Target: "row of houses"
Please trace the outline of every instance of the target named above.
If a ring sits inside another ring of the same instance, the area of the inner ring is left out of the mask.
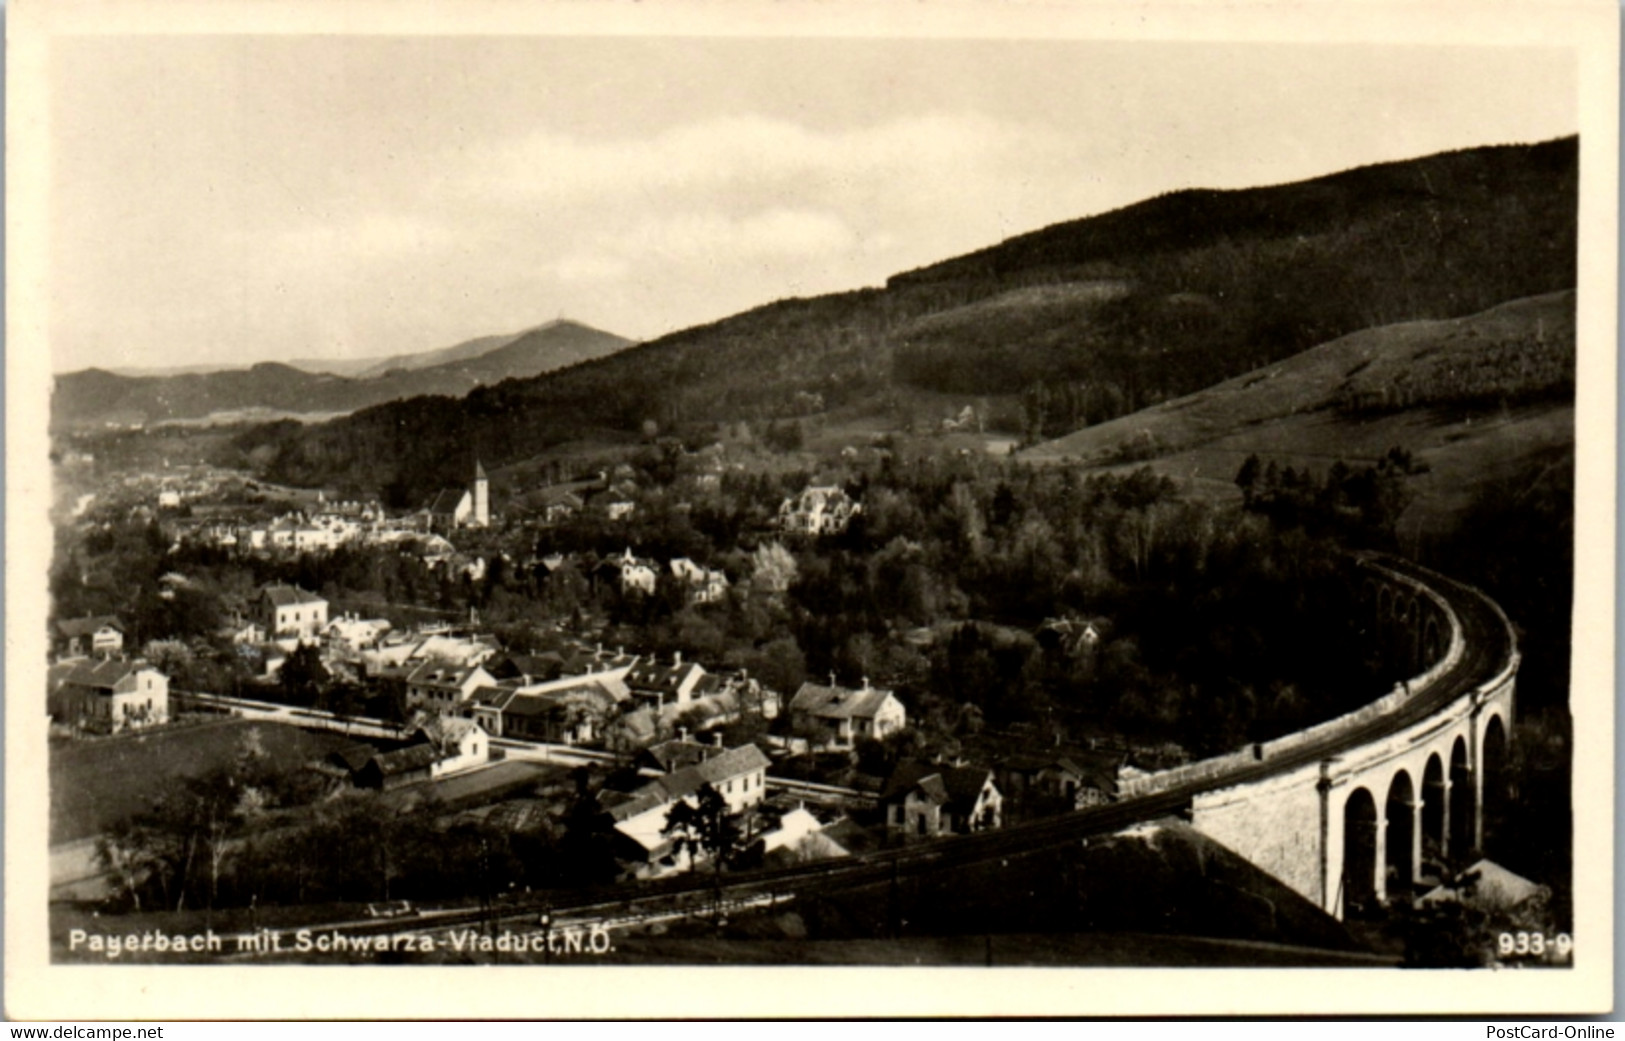
[[[346,545],[367,541],[386,526],[381,512],[368,509],[361,512],[321,512],[310,514],[300,511],[293,511],[264,522],[248,522],[221,520],[175,521],[171,526],[176,544],[186,543],[213,546],[246,554],[303,553],[333,550]]]
[[[423,663],[405,677],[407,707],[475,718],[493,736],[569,744],[587,744],[601,741],[609,724],[632,717],[642,718],[641,730],[652,735],[685,711],[710,708],[718,716],[736,715],[743,695],[773,704],[746,673],[714,674],[697,663],[683,661],[680,654],[668,663],[602,650],[570,655],[508,655],[477,664]]]
[[[705,567],[686,557],[674,558],[663,566],[656,561],[639,557],[628,546],[623,553],[603,560],[595,570],[599,576],[615,583],[622,595],[654,595],[661,572],[669,573],[687,592],[687,600],[691,603],[714,603],[723,599],[731,585],[724,571]],[[564,560],[561,556],[556,563],[541,562],[550,570],[556,569]]]

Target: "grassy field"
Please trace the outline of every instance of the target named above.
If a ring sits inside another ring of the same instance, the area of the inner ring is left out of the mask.
[[[53,845],[93,836],[108,825],[146,808],[154,798],[172,789],[174,781],[204,773],[235,758],[244,734],[257,728],[265,750],[279,762],[298,763],[322,757],[334,749],[354,743],[354,739],[338,733],[305,730],[284,724],[234,720],[97,740],[53,741],[50,748],[50,841]]]
[[[1351,411],[1335,407],[1355,383],[1368,388],[1373,376],[1470,364],[1476,343],[1528,334],[1532,344],[1541,335],[1554,353],[1572,352],[1572,293],[1559,293],[1514,302],[1473,317],[1453,321],[1409,323],[1359,332],[1200,392],[1030,448],[1018,457],[1034,463],[1073,461],[1105,470],[1125,470],[1144,465],[1184,482],[1197,495],[1240,500],[1233,477],[1249,454],[1322,473],[1338,458],[1352,464],[1373,463],[1394,445],[1406,448],[1429,470],[1408,479],[1415,499],[1400,524],[1401,535],[1417,536],[1446,525],[1483,485],[1531,468],[1572,466],[1575,408],[1562,400],[1511,407],[1422,405],[1385,411]]]

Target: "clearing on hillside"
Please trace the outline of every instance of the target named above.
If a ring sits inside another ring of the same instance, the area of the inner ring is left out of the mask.
[[[1406,448],[1429,470],[1410,479],[1417,497],[1400,524],[1405,532],[1433,531],[1485,484],[1525,470],[1571,465],[1574,440],[1574,292],[1568,291],[1517,300],[1467,318],[1385,326],[1352,334],[1193,394],[1029,448],[1019,458],[1036,463],[1070,461],[1103,469],[1149,465],[1156,471],[1185,481],[1199,494],[1240,498],[1232,479],[1248,455],[1322,472],[1335,461],[1373,462],[1394,446]]]

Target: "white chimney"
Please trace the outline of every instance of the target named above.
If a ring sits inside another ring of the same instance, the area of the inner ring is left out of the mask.
[[[867,692],[870,688],[870,683],[869,678],[865,675],[862,679],[862,689]]]
[[[685,727],[678,727],[678,740],[685,742],[688,740],[688,729]]]
[[[673,657],[674,662],[674,666],[681,666],[682,662],[682,651],[676,650]]]
[[[719,730],[713,733],[714,746],[718,748],[723,748],[723,733]]]

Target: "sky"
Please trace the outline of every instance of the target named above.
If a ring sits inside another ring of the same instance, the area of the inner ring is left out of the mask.
[[[606,37],[70,36],[53,40],[49,66],[50,230],[46,315],[53,370],[245,364],[302,357],[359,358],[430,349],[565,317],[643,340],[779,299],[883,284],[889,275],[1181,187],[1249,188],[1458,147],[1551,139],[1578,129],[1573,55],[1557,48],[978,40]]]

